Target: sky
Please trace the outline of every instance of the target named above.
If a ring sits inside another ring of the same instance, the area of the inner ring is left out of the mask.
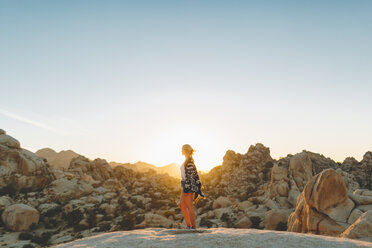
[[[174,162],[182,164],[181,146],[187,142],[197,150],[195,160],[198,168],[205,170],[220,164],[226,151],[230,149],[245,154],[251,144],[262,143],[270,148],[272,157],[276,159],[307,150],[319,153],[341,162],[350,155],[360,160],[366,151],[372,150],[372,96],[372,1],[173,1],[34,1],[15,1],[1,0],[0,6],[0,127],[19,140],[24,148],[34,151],[47,146],[58,151],[71,149],[92,159],[99,157],[109,161],[126,162],[144,161],[160,166]]]

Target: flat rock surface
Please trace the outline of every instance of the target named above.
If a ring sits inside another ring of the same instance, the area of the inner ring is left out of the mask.
[[[348,239],[306,234],[252,229],[213,228],[209,229],[186,230],[177,229],[149,228],[151,229],[144,229],[106,233],[55,246],[61,248],[80,248],[97,247],[104,248],[149,247],[155,248],[180,247],[199,247],[203,248],[216,247],[237,247],[264,248],[268,247],[273,248],[309,248],[314,247],[318,248],[325,247],[329,248],[358,247],[372,247],[372,242],[367,242]]]

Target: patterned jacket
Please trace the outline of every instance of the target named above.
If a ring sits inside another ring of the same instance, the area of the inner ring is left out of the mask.
[[[193,192],[197,193],[201,191],[201,184],[199,176],[193,159],[191,158],[190,158],[186,160],[184,164],[185,174],[185,188],[188,189]]]

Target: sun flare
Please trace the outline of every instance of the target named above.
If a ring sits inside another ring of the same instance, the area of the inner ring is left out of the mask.
[[[220,140],[218,135],[211,132],[211,130],[205,130],[201,128],[184,126],[171,129],[161,133],[157,136],[153,138],[151,143],[147,146],[145,157],[148,161],[158,166],[164,165],[173,162],[180,164],[184,161],[184,157],[182,156],[181,149],[183,144],[190,144],[196,151],[194,155],[195,162],[198,170],[205,171],[209,170],[215,166],[221,164],[224,153],[226,151],[222,141]]]

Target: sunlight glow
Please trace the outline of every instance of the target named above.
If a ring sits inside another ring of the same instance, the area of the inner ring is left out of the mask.
[[[187,126],[183,126],[166,131],[153,138],[151,143],[146,148],[144,159],[156,165],[164,165],[175,161],[179,164],[183,163],[184,159],[182,155],[181,150],[183,144],[190,144],[196,151],[194,155],[195,162],[198,170],[206,171],[222,163],[223,156],[226,151],[222,141],[219,139],[218,135],[214,134],[208,130],[204,130],[200,128]]]

